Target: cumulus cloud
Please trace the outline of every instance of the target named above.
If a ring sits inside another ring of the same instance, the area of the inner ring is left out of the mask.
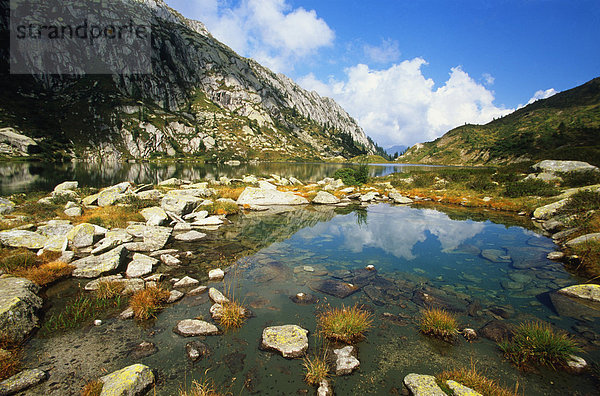
[[[487,73],[483,73],[482,78],[483,76],[484,83],[487,85],[493,85],[495,81],[495,79],[491,74]]]
[[[399,144],[411,145],[420,142],[433,140],[453,128],[466,123],[483,124],[514,110],[495,106],[493,92],[476,82],[460,67],[452,68],[447,81],[438,88],[433,80],[424,76],[421,69],[427,62],[422,58],[413,58],[380,70],[373,69],[366,65],[360,64],[346,69],[344,81],[331,79],[326,82],[319,81],[310,74],[298,82],[307,89],[313,89],[323,95],[332,97],[342,105],[352,116],[356,118],[367,134],[384,147]]]
[[[365,54],[372,62],[384,64],[390,62],[398,60],[401,54],[398,41],[390,39],[385,39],[387,40],[382,40],[381,44],[377,46],[364,45],[363,49]]]
[[[538,100],[549,98],[559,92],[554,89],[555,88],[549,88],[551,89],[544,90],[540,90],[536,91],[532,98],[529,100],[527,104],[529,104],[533,103]]]
[[[288,4],[286,0],[242,0],[237,7],[231,7],[225,2],[220,2],[216,0],[194,0],[194,18],[203,22],[214,36],[237,52],[245,56],[254,58],[262,64],[278,72],[284,72],[292,69],[294,62],[311,54],[322,47],[332,45],[335,35],[333,31],[322,18],[319,18],[314,10],[307,10],[301,7],[295,8]],[[171,0],[174,6],[180,0]]]

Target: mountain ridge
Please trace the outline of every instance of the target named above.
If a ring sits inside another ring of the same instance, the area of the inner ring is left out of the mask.
[[[274,73],[253,60],[242,57],[215,39],[201,22],[187,19],[160,0],[123,0],[124,5],[145,7],[152,19],[152,75],[15,76],[8,74],[7,53],[3,51],[0,81],[0,127],[10,127],[36,140],[45,152],[56,156],[93,160],[104,159],[119,160],[156,157],[193,157],[211,161],[242,160],[326,160],[350,158],[360,154],[374,154],[378,149],[351,116],[333,100],[305,90],[284,75]],[[7,15],[3,15],[2,24],[7,25]]]
[[[431,164],[470,165],[492,165],[524,161],[531,161],[544,159],[581,160],[596,164],[600,164],[600,76],[580,86],[558,93],[546,99],[541,99],[500,118],[483,125],[465,125],[453,129],[434,141],[416,144],[408,149],[405,154],[399,157],[398,161],[405,163],[409,162]]]

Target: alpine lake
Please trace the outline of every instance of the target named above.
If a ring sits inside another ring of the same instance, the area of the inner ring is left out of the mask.
[[[60,333],[38,332],[24,347],[24,365],[50,371],[50,379],[26,392],[32,395],[75,395],[87,381],[135,363],[145,364],[158,372],[157,383],[152,395],[177,395],[180,389],[189,389],[191,382],[208,378],[229,394],[288,395],[314,394],[315,389],[304,382],[302,359],[287,359],[259,348],[262,331],[267,326],[295,324],[309,330],[309,355],[319,354],[327,342],[317,335],[316,314],[325,307],[360,304],[373,313],[373,326],[356,346],[361,367],[350,375],[331,377],[336,395],[378,395],[403,394],[403,379],[408,373],[433,374],[474,364],[485,375],[513,389],[517,382],[520,395],[598,395],[598,384],[589,373],[578,375],[542,367],[523,372],[506,360],[495,342],[483,335],[501,334],[503,322],[513,324],[541,320],[570,333],[585,350],[581,355],[589,363],[600,361],[600,321],[591,311],[578,309],[555,293],[558,289],[585,281],[566,271],[562,265],[545,257],[557,247],[526,217],[506,213],[424,203],[404,206],[381,203],[340,208],[330,206],[278,207],[262,212],[247,212],[227,217],[231,222],[216,229],[201,230],[208,236],[195,243],[171,242],[165,247],[190,253],[177,268],[162,265],[154,271],[170,278],[195,277],[204,285],[234,294],[253,314],[240,329],[224,331],[222,335],[186,338],[172,332],[179,320],[201,317],[210,322],[208,293],[188,297],[168,306],[150,321],[120,320],[116,314],[101,317],[103,324]],[[315,181],[332,174],[339,165],[261,164],[255,169],[230,167],[194,169],[191,165],[124,164],[116,170],[95,171],[83,164],[63,170],[28,164],[12,164],[11,171],[3,164],[3,193],[52,187],[64,180],[79,180],[81,185],[105,186],[117,181],[151,182],[170,177],[204,179],[208,176],[275,173]],[[457,315],[460,328],[474,328],[480,337],[470,342],[461,337],[453,344],[421,335],[418,330],[420,312],[432,301]],[[46,319],[81,293],[86,280],[70,279],[51,286],[44,293]],[[186,344],[195,341],[203,342],[209,351],[202,359],[191,363],[186,354]],[[228,270],[223,282],[209,282],[208,270],[219,267]],[[343,297],[329,286],[341,282],[354,284],[353,292]],[[301,292],[314,296],[317,302],[299,305],[291,298]],[[403,170],[400,166],[371,166],[371,175]],[[145,340],[157,347],[143,352],[137,346]],[[34,178],[28,183],[17,184],[19,174]],[[376,270],[365,270],[371,264]]]

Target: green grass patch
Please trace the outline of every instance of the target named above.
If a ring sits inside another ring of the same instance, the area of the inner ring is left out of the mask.
[[[571,196],[568,202],[561,210],[562,213],[569,214],[584,213],[593,210],[600,210],[600,192],[596,191],[585,191],[579,191]]]
[[[455,316],[446,310],[437,308],[429,308],[422,312],[419,328],[421,333],[441,339],[445,341],[452,342],[458,333],[458,325]]]
[[[539,365],[545,365],[554,368],[565,366],[570,359],[571,355],[581,352],[581,348],[576,343],[576,342],[565,333],[553,330],[551,326],[547,324],[539,322],[529,322],[520,324],[515,333],[512,340],[499,343],[499,347],[503,351],[506,358],[519,367],[523,367]]]
[[[554,196],[559,194],[560,190],[553,185],[544,181],[537,179],[529,179],[520,181],[507,183],[503,195],[507,197],[514,198],[528,196],[537,196],[541,197]]]
[[[327,307],[317,315],[317,324],[319,328],[319,332],[326,338],[335,340],[347,343],[351,343],[359,340],[363,338],[365,333],[372,325],[372,314],[356,305],[348,308],[342,305],[340,308]]]
[[[600,172],[595,171],[591,171],[577,172],[574,171],[561,173],[558,175],[563,179],[562,186],[569,187],[580,187],[598,184],[600,184]]]

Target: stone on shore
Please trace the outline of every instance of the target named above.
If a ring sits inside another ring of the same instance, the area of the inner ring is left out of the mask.
[[[281,353],[284,358],[295,358],[303,356],[308,347],[308,337],[307,339],[308,330],[302,328],[296,325],[284,325],[282,326],[276,326],[268,327],[263,330],[262,336],[261,347],[268,350],[273,350]]]
[[[140,213],[144,218],[146,220],[146,224],[150,226],[159,226],[164,225],[168,223],[169,218],[167,214],[163,208],[157,206],[155,207],[150,207],[142,209]]]
[[[23,391],[46,380],[47,376],[46,372],[39,369],[26,369],[0,382],[0,395],[12,395]]]
[[[73,190],[78,188],[78,182],[76,181],[66,181],[59,184],[54,188],[53,192],[58,192],[66,190]]]
[[[600,302],[600,285],[596,284],[580,284],[566,287],[559,290],[558,293],[568,296],[596,302]]]
[[[447,396],[446,394],[437,384],[434,376],[427,375],[423,375],[411,373],[407,375],[404,379],[404,383],[409,390],[413,396]]]
[[[546,220],[551,218],[561,209],[569,202],[569,198],[565,198],[556,202],[537,208],[533,213],[533,217],[539,220]]]
[[[98,206],[104,207],[113,205],[118,201],[131,186],[129,182],[125,182],[106,188],[99,193],[97,199]]]
[[[9,214],[13,212],[15,208],[15,203],[5,198],[1,197],[0,198],[0,214]]]
[[[43,248],[47,242],[48,238],[35,232],[23,230],[9,230],[5,231],[0,231],[0,243],[6,246],[18,248],[25,248],[35,250]]]
[[[154,265],[158,264],[159,261],[156,259],[139,253],[135,253],[133,257],[133,261],[129,263],[126,272],[127,277],[132,278],[138,278],[146,275],[151,273]]]
[[[313,204],[336,204],[340,202],[340,199],[333,195],[333,194],[323,191],[319,191],[312,201]]]
[[[87,223],[83,223],[76,226],[72,229],[66,235],[70,245],[75,248],[82,248],[90,246],[94,243],[94,239],[96,232],[96,228],[91,224]]]
[[[179,321],[176,326],[173,330],[175,333],[185,337],[199,336],[216,335],[220,332],[218,328],[212,324],[201,320],[193,319],[184,319],[186,320]]]
[[[579,161],[570,161],[548,160],[544,160],[533,165],[532,168],[537,171],[551,174],[569,172],[580,172],[593,171],[597,172],[600,171],[598,167],[588,164],[590,163]]]
[[[143,237],[143,242],[130,242],[125,244],[125,246],[129,251],[136,252],[152,252],[163,249],[171,235],[172,231],[172,228],[159,226],[141,226],[144,228],[137,227],[133,228],[127,227],[127,231],[134,236],[137,236],[132,233],[141,233]]]
[[[394,203],[399,204],[409,204],[414,202],[413,200],[400,194],[397,192],[390,192],[389,191],[388,196]]]
[[[163,210],[167,212],[171,212],[179,216],[183,216],[188,214],[192,212],[195,208],[199,206],[202,201],[203,200],[192,195],[174,194],[167,194],[161,201],[161,206]]]
[[[283,192],[275,189],[263,188],[246,187],[237,200],[237,205],[256,205],[261,206],[284,205],[300,205],[309,203],[306,199],[291,192]]]
[[[358,368],[360,364],[359,360],[354,356],[352,354],[354,347],[352,346],[346,346],[339,349],[334,349],[333,351],[336,356],[336,375],[347,375],[352,373],[352,371]]]
[[[0,329],[2,329],[2,335],[6,338],[8,342],[15,343],[21,342],[38,324],[39,320],[36,314],[43,304],[43,300],[36,293],[40,290],[39,286],[27,279],[15,277],[0,278]]]
[[[100,378],[103,386],[100,396],[136,396],[145,394],[151,387],[155,380],[152,370],[147,366],[140,364],[134,364]]]
[[[208,216],[210,217],[202,218],[198,218],[190,225],[194,226],[198,226],[200,227],[207,226],[217,226],[223,224],[223,219],[218,216]]]
[[[577,245],[585,243],[594,242],[600,242],[600,233],[594,233],[590,234],[587,234],[570,240],[566,242],[566,246],[571,247],[571,248]]]
[[[92,255],[72,262],[71,265],[76,267],[73,273],[73,277],[86,278],[94,278],[109,272],[116,271],[121,265],[127,254],[127,249],[122,245],[106,253],[96,256]]]

